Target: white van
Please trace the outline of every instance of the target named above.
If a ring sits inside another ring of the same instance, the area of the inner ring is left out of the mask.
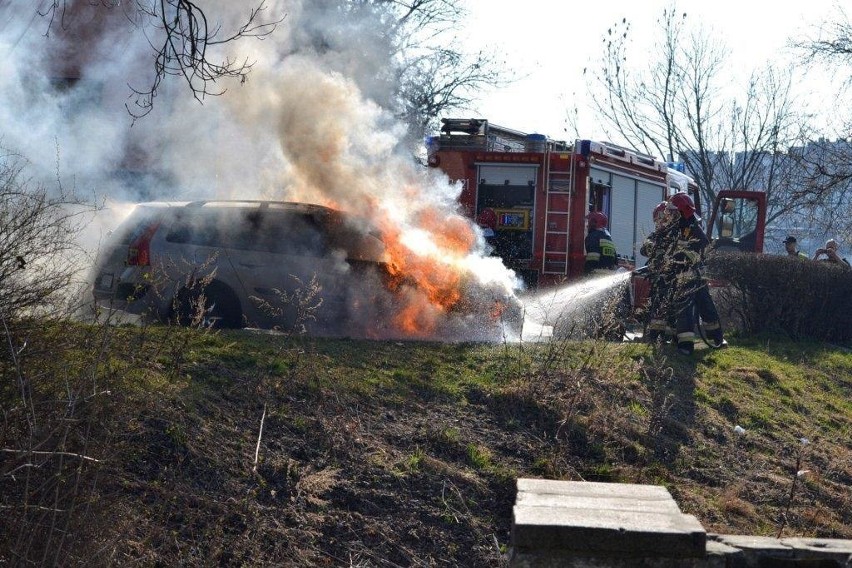
[[[314,334],[346,334],[353,304],[348,295],[353,271],[361,279],[368,270],[380,275],[384,249],[382,242],[370,232],[353,230],[342,213],[320,205],[267,201],[198,201],[186,203],[147,203],[138,205],[114,233],[96,265],[93,290],[96,303],[160,321],[173,321],[185,324],[201,313],[204,325],[228,328],[249,326],[290,328],[303,323]],[[321,305],[306,319],[300,301],[314,306],[321,297]],[[319,294],[312,299],[308,296],[313,281]]]

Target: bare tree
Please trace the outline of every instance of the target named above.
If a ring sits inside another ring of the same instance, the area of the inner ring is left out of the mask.
[[[436,128],[439,117],[450,111],[467,109],[476,91],[503,83],[501,73],[488,54],[482,52],[472,55],[466,55],[450,49],[436,48],[431,53],[412,57],[406,61],[404,66],[400,71],[400,90],[401,106],[400,117],[408,124],[423,132]]]
[[[730,94],[730,76],[726,50],[701,29],[689,30],[687,14],[670,7],[658,21],[661,41],[650,52],[657,55],[649,58],[645,51],[635,66],[629,57],[630,23],[623,20],[609,29],[604,37],[605,52],[600,69],[590,74],[591,87],[602,95],[592,99],[595,112],[604,119],[608,135],[616,141],[671,161],[681,161],[695,178],[705,202],[712,202],[719,189],[734,188],[759,189],[765,191],[770,205],[770,219],[780,216],[802,205],[788,189],[792,169],[786,150],[807,138],[806,118],[797,113],[790,74],[770,68],[753,74],[742,92]]]
[[[68,295],[84,267],[73,262],[79,256],[80,250],[74,238],[80,231],[86,212],[94,210],[70,195],[61,187],[49,192],[46,187],[33,185],[25,176],[27,162],[21,157],[0,147],[0,317],[7,321],[18,317],[59,313],[66,307]]]
[[[852,22],[844,10],[839,7],[834,19],[826,21],[816,31],[815,37],[810,37],[792,42],[793,46],[799,49],[808,63],[823,63],[847,76],[845,80],[847,85],[852,84],[852,36]]]
[[[414,130],[417,137],[437,127],[439,117],[450,111],[466,110],[476,93],[486,88],[502,85],[511,80],[510,73],[500,61],[497,55],[483,51],[468,53],[461,50],[457,34],[462,27],[466,13],[460,0],[348,0],[353,5],[375,9],[386,18],[394,52],[395,81],[397,85],[396,115]]]
[[[807,202],[802,214],[809,219],[820,219],[824,232],[836,234],[847,243],[852,243],[852,145],[849,141],[852,136],[852,118],[843,115],[843,105],[837,105],[838,115],[834,117],[839,136],[834,143],[822,138],[798,150],[806,174],[797,190]],[[801,53],[803,61],[809,67],[824,66],[819,72],[824,72],[826,68],[841,78],[839,99],[852,88],[852,24],[847,13],[839,5],[833,18],[824,22],[811,37],[790,42]]]
[[[195,98],[200,102],[207,96],[216,96],[226,92],[218,81],[229,78],[245,81],[253,65],[248,59],[235,60],[225,56],[224,60],[214,59],[214,49],[247,37],[264,38],[273,32],[282,19],[267,21],[262,18],[266,9],[265,0],[254,7],[248,6],[246,20],[235,30],[224,34],[221,25],[212,23],[204,9],[190,0],[137,0],[128,8],[116,0],[103,0],[85,3],[80,0],[52,0],[37,13],[47,19],[47,34],[58,25],[61,30],[66,28],[66,15],[73,10],[121,10],[146,36],[151,46],[154,59],[154,73],[148,88],[131,88],[134,94],[133,103],[125,106],[134,118],[145,116],[151,111],[162,82],[168,76],[182,77]]]
[[[457,34],[464,20],[465,12],[462,0],[328,0],[311,4],[311,11],[326,10],[331,20],[370,22],[371,27],[358,30],[358,34],[371,33],[388,45],[388,65],[376,70],[392,88],[394,95],[389,102],[397,116],[416,130],[415,137],[436,126],[439,115],[451,110],[464,108],[471,102],[474,93],[486,87],[502,84],[507,76],[505,68],[494,54],[485,52],[465,53],[460,49]],[[48,22],[46,31],[65,30],[71,25],[69,15],[81,10],[120,13],[145,35],[151,47],[154,64],[153,76],[147,87],[132,86],[133,98],[126,108],[135,119],[149,114],[166,76],[181,77],[197,101],[224,93],[223,79],[245,81],[253,66],[253,61],[222,56],[222,47],[243,38],[266,38],[284,18],[269,18],[266,0],[247,6],[245,21],[235,29],[225,32],[220,24],[214,24],[217,15],[190,0],[133,0],[130,4],[111,0],[50,0],[39,12]],[[319,28],[310,31],[314,35],[310,48],[320,53],[340,48],[331,37],[335,30]]]

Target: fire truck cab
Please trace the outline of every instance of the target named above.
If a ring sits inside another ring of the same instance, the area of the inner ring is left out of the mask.
[[[677,191],[686,191],[699,203],[697,187],[689,177],[666,162],[609,143],[578,139],[571,143],[553,140],[541,134],[529,134],[495,125],[484,119],[442,119],[441,133],[427,140],[428,164],[446,173],[450,180],[461,184],[460,204],[468,215],[482,226],[497,256],[524,278],[528,286],[543,286],[577,278],[583,275],[585,259],[584,241],[587,230],[587,216],[590,211],[601,211],[607,215],[611,235],[622,263],[629,267],[644,265],[646,259],[639,252],[645,236],[653,230],[651,212],[658,203]]]
[[[766,209],[766,196],[765,192],[734,190],[723,190],[718,193],[708,225],[708,235],[711,240],[713,249],[722,252],[746,252],[759,253],[763,252]]]

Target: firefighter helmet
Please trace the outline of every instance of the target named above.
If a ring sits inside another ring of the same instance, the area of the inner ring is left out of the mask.
[[[478,223],[481,227],[490,229],[495,230],[497,227],[497,216],[495,211],[492,208],[488,207],[483,209],[480,213],[478,217]]]
[[[652,217],[654,222],[657,224],[661,223],[666,210],[668,205],[667,201],[663,201],[658,204],[653,210]]]
[[[685,192],[678,192],[669,198],[667,209],[674,210],[678,210],[683,218],[688,219],[694,215],[696,211],[694,203],[691,197]]]
[[[608,227],[608,217],[603,213],[599,211],[593,211],[588,214],[587,218],[591,229],[600,229]]]

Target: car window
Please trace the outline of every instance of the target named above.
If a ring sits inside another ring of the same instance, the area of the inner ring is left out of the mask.
[[[344,251],[348,259],[356,260],[379,261],[383,258],[385,248],[380,235],[377,231],[371,231],[366,234],[361,230],[348,226],[343,223],[339,223],[334,225],[330,231],[331,248]]]
[[[175,217],[166,236],[167,241],[175,243],[258,251],[303,256],[325,256],[329,250],[326,235],[322,225],[313,214],[295,211],[267,211],[251,208],[201,208],[181,212]]]
[[[246,224],[250,227],[249,248],[262,251],[301,256],[325,256],[328,252],[328,245],[327,234],[322,224],[316,216],[310,213],[291,211],[268,211],[264,212],[254,212],[247,217]]]
[[[186,244],[192,244],[204,246],[220,246],[221,239],[219,226],[225,222],[213,211],[191,210],[187,209],[176,214],[166,235],[166,240],[173,243]]]

